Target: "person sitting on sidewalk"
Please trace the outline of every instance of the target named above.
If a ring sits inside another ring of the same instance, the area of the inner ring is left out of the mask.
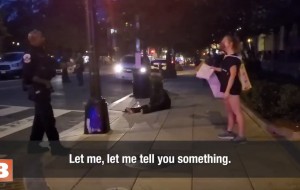
[[[152,94],[150,98],[150,102],[148,105],[144,105],[136,108],[126,108],[125,112],[128,113],[138,113],[140,112],[144,114],[150,113],[158,111],[166,110],[171,108],[171,100],[167,92],[163,87],[163,84],[161,79],[157,80],[158,79],[154,79],[152,82]]]

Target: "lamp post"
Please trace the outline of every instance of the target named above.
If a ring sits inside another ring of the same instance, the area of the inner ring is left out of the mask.
[[[150,98],[151,89],[150,78],[150,65],[145,65],[145,61],[142,61],[141,50],[141,42],[139,34],[140,34],[140,19],[139,15],[136,15],[135,19],[136,23],[136,43],[135,62],[135,69],[133,69],[133,96],[138,99],[141,98]],[[145,60],[147,56],[147,54],[143,54],[143,60]]]
[[[135,67],[138,69],[142,68],[141,67],[141,42],[139,37],[140,27],[140,20],[139,15],[136,15],[135,20],[136,18],[136,29],[137,33],[136,40],[136,46],[135,61]],[[145,54],[144,56],[146,56]]]
[[[89,99],[85,109],[85,123],[84,134],[96,134],[107,133],[110,129],[109,118],[108,113],[108,109],[106,101],[101,95],[100,77],[99,70],[98,60],[96,54],[96,49],[95,26],[95,11],[94,0],[85,0],[86,16],[87,27],[88,47],[89,59],[90,93],[90,99]]]
[[[250,50],[253,49],[251,47],[252,39],[250,38],[247,40]]]

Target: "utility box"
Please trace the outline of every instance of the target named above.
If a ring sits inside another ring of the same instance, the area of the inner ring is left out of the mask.
[[[141,69],[137,69],[133,71],[133,94],[135,98],[139,99],[150,98],[151,92],[151,86],[150,75],[150,71],[145,70]]]
[[[102,134],[106,133],[110,131],[110,125],[109,121],[108,108],[106,100],[103,98],[99,99],[101,100],[94,100],[92,99],[86,104],[85,109],[85,117],[84,134]]]

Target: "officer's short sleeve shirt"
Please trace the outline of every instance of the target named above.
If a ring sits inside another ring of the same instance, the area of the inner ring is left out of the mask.
[[[37,64],[35,58],[36,60],[34,53],[31,51],[29,51],[25,53],[23,57],[23,74],[24,82],[31,85],[33,77],[37,74]]]

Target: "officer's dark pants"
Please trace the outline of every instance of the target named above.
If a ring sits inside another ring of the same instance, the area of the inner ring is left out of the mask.
[[[50,101],[41,101],[39,102],[35,102],[35,113],[32,130],[30,138],[31,141],[42,141],[44,134],[45,132],[47,136],[49,141],[58,141],[59,139],[59,135],[57,130],[55,126],[55,120],[52,107]]]
[[[84,82],[83,79],[83,72],[77,72],[76,75],[78,81],[78,85],[81,86],[82,86]]]
[[[62,82],[65,83],[69,83],[70,81],[70,80],[67,69],[63,69],[62,74]]]

